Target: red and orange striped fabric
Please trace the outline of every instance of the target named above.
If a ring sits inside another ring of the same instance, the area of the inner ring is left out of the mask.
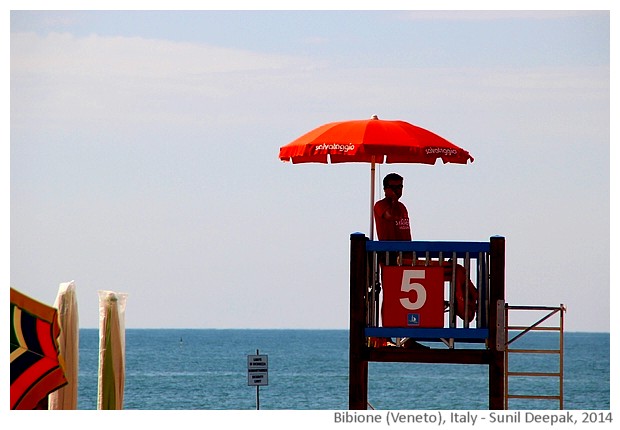
[[[48,394],[67,384],[62,365],[62,358],[59,353],[58,338],[60,331],[57,309],[39,302],[11,288],[10,293],[10,378],[11,382],[10,391],[11,409],[35,409],[41,400],[45,399]]]

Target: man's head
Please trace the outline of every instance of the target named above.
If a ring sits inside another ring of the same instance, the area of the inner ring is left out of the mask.
[[[403,182],[403,177],[395,173],[390,173],[384,177],[383,182],[383,187],[385,192],[385,196],[393,200],[398,200],[402,196]]]

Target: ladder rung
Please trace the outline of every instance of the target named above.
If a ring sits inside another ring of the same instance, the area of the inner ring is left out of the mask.
[[[508,376],[528,376],[537,377],[539,376],[544,377],[559,377],[563,376],[558,372],[557,373],[553,372],[515,372],[510,371],[506,372]]]
[[[507,349],[507,352],[512,353],[528,353],[549,354],[558,354],[562,351],[558,350],[544,349],[545,350],[524,349]]]
[[[559,400],[562,398],[558,395],[523,395],[510,394],[506,395],[507,398],[520,399],[532,399],[551,400]]]
[[[543,306],[518,305],[508,305],[507,303],[506,308],[512,310],[530,310],[545,311],[543,310],[559,311],[565,309],[561,306],[557,307]]]
[[[534,327],[526,326],[509,326],[505,328],[508,330],[521,330],[542,331],[559,331],[562,329],[559,327],[554,327],[538,326]]]

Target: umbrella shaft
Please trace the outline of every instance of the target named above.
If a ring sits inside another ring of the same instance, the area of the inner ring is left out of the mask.
[[[370,181],[371,185],[370,192],[370,226],[369,230],[370,232],[370,240],[374,240],[374,202],[375,198],[374,194],[375,186],[375,156],[372,156],[371,161],[371,176]]]

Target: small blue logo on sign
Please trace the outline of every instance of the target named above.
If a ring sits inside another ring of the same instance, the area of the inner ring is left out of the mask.
[[[407,316],[407,325],[412,326],[416,326],[420,324],[420,321],[419,314],[415,313],[409,313]]]

